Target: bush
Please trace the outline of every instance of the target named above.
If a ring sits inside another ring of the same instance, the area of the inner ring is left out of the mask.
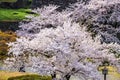
[[[6,55],[9,48],[6,43],[13,42],[15,41],[17,36],[16,35],[14,32],[10,31],[8,31],[4,32],[0,31],[0,55]]]

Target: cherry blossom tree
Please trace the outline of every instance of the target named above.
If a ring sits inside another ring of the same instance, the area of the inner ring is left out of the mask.
[[[119,58],[117,58],[117,56],[120,52],[120,47],[117,43],[113,43],[107,44],[105,43],[101,44],[99,36],[93,39],[90,35],[90,33],[86,32],[86,27],[80,26],[78,22],[77,24],[72,18],[69,17],[75,12],[72,12],[72,10],[68,11],[68,10],[62,12],[58,12],[54,9],[58,8],[55,6],[47,6],[49,7],[44,7],[40,9],[34,10],[41,14],[40,15],[40,16],[31,19],[31,22],[27,23],[23,23],[20,27],[21,29],[17,31],[17,33],[20,37],[14,42],[7,44],[11,47],[9,50],[9,54],[11,54],[15,55],[16,61],[25,60],[28,60],[28,63],[26,63],[26,67],[27,65],[31,66],[33,72],[36,72],[43,75],[51,75],[53,79],[54,80],[59,80],[55,77],[58,73],[61,77],[61,80],[69,80],[72,74],[73,75],[83,75],[86,79],[91,78],[94,80],[101,80],[101,76],[97,68],[106,60],[110,63],[114,65],[118,65]],[[29,55],[29,57],[23,59],[24,55]],[[30,55],[34,55],[35,56],[30,56]],[[115,51],[116,53],[113,52]]]
[[[30,63],[32,63],[32,69],[34,72],[38,72],[40,74],[52,74],[58,73],[62,75],[63,80],[69,80],[70,76],[76,74],[82,74],[86,77],[84,78],[90,77],[95,79],[96,80],[100,80],[99,72],[97,70],[98,66],[106,59],[110,62],[115,64],[117,61],[117,60],[110,50],[112,49],[118,51],[119,51],[119,45],[115,44],[100,44],[100,42],[92,39],[89,34],[76,23],[72,23],[71,20],[67,20],[69,21],[64,22],[63,26],[55,28],[45,29],[41,30],[38,34],[37,33],[33,39],[31,39],[22,37],[18,39],[17,40],[16,42],[8,44],[13,47],[10,50],[10,54],[11,52],[16,55],[25,54],[38,54],[40,55],[36,57],[32,57],[31,56]],[[93,61],[89,61],[90,58]]]
[[[120,27],[119,29],[120,25],[120,0],[113,0],[115,1],[109,0],[90,0],[88,4],[85,5],[80,3],[76,3],[73,7],[75,8],[71,16],[74,21],[79,22],[83,27],[83,25],[86,26],[88,31],[91,32],[93,37],[97,34],[100,35],[101,35],[101,42],[111,43],[112,42],[116,42],[120,44],[120,40],[119,36],[118,36],[120,32],[119,33]]]

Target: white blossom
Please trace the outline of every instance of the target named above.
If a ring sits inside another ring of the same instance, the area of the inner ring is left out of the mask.
[[[81,16],[80,14],[85,15],[87,15],[81,12],[88,9],[84,9],[89,5],[91,4],[86,5],[85,7],[81,9],[80,8],[81,4],[80,6],[77,4],[79,7],[72,12],[72,10],[68,11],[59,12],[55,10],[58,7],[54,6],[52,7],[50,6],[35,10],[36,11],[40,13],[40,16],[33,18],[31,22],[24,24],[21,25],[21,30],[16,31],[20,37],[16,41],[16,42],[9,43],[10,48],[9,53],[12,53],[18,57],[19,57],[19,55],[29,54],[38,55],[36,56],[30,56],[29,61],[28,63],[31,64],[32,70],[34,72],[45,75],[51,74],[55,72],[61,75],[63,79],[64,80],[65,75],[69,75],[80,74],[84,75],[87,78],[92,78],[95,80],[101,80],[101,75],[100,75],[98,70],[97,69],[102,62],[104,62],[104,60],[108,60],[111,64],[115,64],[116,65],[119,59],[117,58],[116,57],[114,52],[112,51],[116,51],[118,54],[120,50],[120,46],[116,43],[107,44],[105,43],[101,44],[100,39],[96,38],[93,40],[90,34],[91,33],[86,32],[86,26],[82,26],[74,20],[78,17],[74,17],[76,16]],[[100,0],[95,3],[97,3],[104,4]],[[91,0],[91,3],[95,2],[97,0]],[[88,18],[90,16],[88,15],[84,17]],[[70,15],[66,13],[71,12]],[[80,12],[76,11],[79,10],[80,9],[80,10]],[[73,17],[70,16],[73,15]],[[45,27],[48,26],[50,27]]]

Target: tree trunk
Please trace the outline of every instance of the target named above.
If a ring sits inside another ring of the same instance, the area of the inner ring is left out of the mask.
[[[54,71],[52,75],[51,73],[52,80],[57,80],[56,77],[56,73]]]
[[[66,80],[70,80],[71,75],[67,74],[68,75],[65,75]]]

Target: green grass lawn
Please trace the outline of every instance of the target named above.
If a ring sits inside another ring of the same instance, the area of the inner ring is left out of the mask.
[[[16,2],[18,0],[0,0],[0,2]]]
[[[0,8],[0,21],[22,21],[22,20],[27,18],[24,16],[29,15],[36,15],[34,14],[30,14],[31,12],[31,10],[29,9],[6,9]]]
[[[29,73],[15,72],[4,71],[0,71],[0,80],[52,80],[50,76],[41,76],[37,74]]]

